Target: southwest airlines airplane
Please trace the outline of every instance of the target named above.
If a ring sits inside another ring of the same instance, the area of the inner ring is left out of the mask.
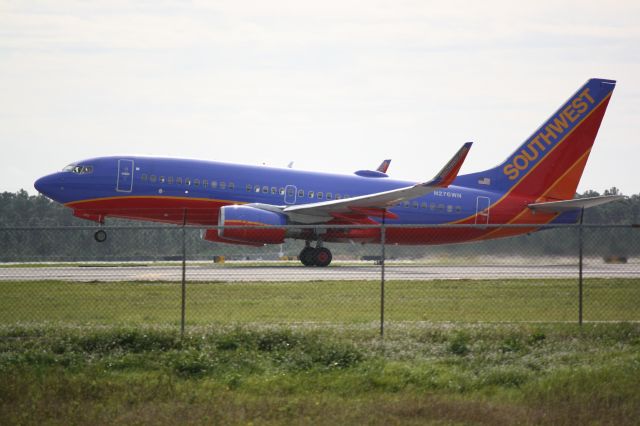
[[[584,209],[620,198],[616,196],[573,199],[582,174],[615,85],[613,80],[591,79],[574,94],[502,163],[489,170],[457,176],[471,145],[466,142],[432,180],[419,183],[396,180],[385,174],[390,160],[385,160],[377,170],[360,170],[351,175],[324,173],[197,160],[128,156],[100,157],[72,163],[59,172],[37,179],[34,187],[44,195],[72,209],[75,216],[103,224],[106,217],[114,217],[210,227],[202,235],[204,239],[216,242],[257,246],[282,243],[287,238],[304,240],[306,244],[299,257],[304,266],[328,266],[333,256],[322,242],[348,242],[375,243],[381,240],[381,229],[376,227],[351,229],[332,225],[391,224],[416,225],[447,224],[531,224],[531,227],[491,227],[387,228],[385,234],[386,243],[411,245],[455,243],[512,236],[537,230],[541,225],[575,223]],[[97,242],[106,240],[105,230],[98,230],[95,235]],[[318,225],[296,228],[283,226],[291,224]],[[231,225],[251,225],[251,227],[235,227]]]

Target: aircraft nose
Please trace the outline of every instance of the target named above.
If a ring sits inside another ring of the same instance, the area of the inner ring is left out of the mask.
[[[60,183],[60,181],[56,174],[53,174],[42,177],[35,181],[34,186],[36,190],[44,195],[51,195],[55,186]]]

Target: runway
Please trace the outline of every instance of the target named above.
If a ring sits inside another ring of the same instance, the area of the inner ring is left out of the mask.
[[[370,263],[354,264],[337,262],[326,268],[309,268],[292,264],[281,266],[272,262],[262,265],[252,262],[251,264],[233,263],[219,265],[196,263],[187,263],[186,280],[192,282],[248,282],[253,281],[268,282],[366,280],[381,280],[381,266]],[[180,281],[182,277],[182,263],[157,265],[149,262],[149,264],[85,265],[0,267],[0,281],[33,281],[56,280],[83,282],[162,281]],[[491,279],[505,279],[578,278],[579,269],[577,264],[538,264],[500,265],[492,264],[462,265],[429,265],[409,263],[394,264],[389,262],[385,267],[385,280],[410,280],[414,281],[467,279],[468,280]],[[640,263],[620,264],[606,264],[601,262],[585,262],[583,271],[584,278],[640,278]]]

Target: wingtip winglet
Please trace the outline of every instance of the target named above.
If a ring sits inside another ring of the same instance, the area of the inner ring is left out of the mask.
[[[390,164],[391,160],[392,159],[385,159],[378,167],[376,171],[383,173],[386,173]]]
[[[436,177],[423,185],[427,186],[447,187],[454,181],[473,143],[474,142],[466,142],[456,153],[436,176]]]

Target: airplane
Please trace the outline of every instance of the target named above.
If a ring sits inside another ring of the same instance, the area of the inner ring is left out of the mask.
[[[283,243],[285,239],[301,239],[306,243],[298,256],[303,265],[324,267],[331,263],[332,253],[322,244],[328,242],[380,243],[381,227],[349,228],[341,225],[401,224],[407,226],[385,228],[385,241],[390,244],[419,245],[467,242],[512,236],[535,231],[549,225],[576,223],[584,209],[622,198],[618,195],[577,199],[573,198],[616,83],[612,80],[590,79],[501,163],[488,170],[462,175],[457,175],[473,143],[466,142],[433,179],[417,183],[392,179],[386,173],[390,160],[386,160],[375,170],[360,170],[351,175],[185,159],[132,156],[114,156],[94,158],[71,163],[61,171],[42,177],[34,183],[40,193],[70,208],[75,216],[103,224],[106,217],[114,217],[203,227],[202,236],[207,241],[255,246]],[[492,226],[466,227],[424,227],[438,224],[471,224]],[[93,237],[100,243],[107,238],[105,231],[100,228]],[[527,224],[522,227],[495,227],[496,224]],[[319,225],[315,226],[290,227],[285,225]]]

